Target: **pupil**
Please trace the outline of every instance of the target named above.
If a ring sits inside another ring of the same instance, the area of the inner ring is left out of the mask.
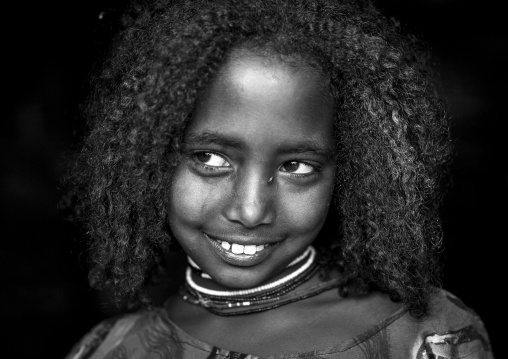
[[[299,166],[299,163],[295,161],[290,161],[292,162],[286,162],[288,163],[284,164],[284,169],[289,172],[293,172],[297,170]]]
[[[208,162],[211,158],[211,154],[209,153],[198,153],[196,156],[197,160],[204,163]]]

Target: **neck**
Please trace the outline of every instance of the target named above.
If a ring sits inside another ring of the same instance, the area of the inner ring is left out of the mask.
[[[317,295],[338,285],[337,280],[320,283],[309,286],[310,281],[314,278],[319,269],[315,259],[315,250],[311,246],[300,262],[286,268],[289,273],[285,275],[281,273],[277,279],[273,278],[265,284],[252,288],[236,290],[217,290],[198,284],[195,280],[214,282],[210,279],[203,278],[188,267],[186,274],[186,284],[180,291],[181,298],[189,303],[203,307],[213,314],[224,316],[245,315],[270,310],[293,302],[298,301]]]

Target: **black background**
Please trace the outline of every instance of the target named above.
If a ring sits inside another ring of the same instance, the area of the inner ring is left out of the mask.
[[[4,106],[0,132],[0,184],[1,246],[0,252],[2,295],[0,295],[2,353],[11,352],[16,357],[63,357],[83,334],[99,321],[116,312],[105,296],[88,289],[83,258],[87,256],[82,245],[75,240],[83,235],[56,212],[65,153],[71,150],[76,139],[75,132],[83,123],[77,115],[79,106],[87,91],[86,80],[106,47],[123,1],[74,0],[70,1],[37,2],[32,1],[2,6],[2,74],[0,81]],[[508,211],[508,175],[506,117],[507,43],[503,22],[506,16],[501,9],[502,1],[416,0],[378,0],[377,4],[386,14],[394,16],[415,33],[424,37],[438,58],[446,95],[451,105],[457,154],[453,166],[453,186],[446,198],[443,208],[445,249],[443,255],[446,266],[445,287],[460,297],[480,314],[489,330],[495,355],[501,358],[501,320],[506,310],[502,303],[506,279],[504,243],[507,239]]]

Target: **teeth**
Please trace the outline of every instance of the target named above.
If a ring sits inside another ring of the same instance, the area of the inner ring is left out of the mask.
[[[232,244],[228,242],[224,241],[219,241],[221,247],[228,251],[230,251],[235,254],[240,254],[253,255],[257,252],[261,251],[262,250],[267,246],[265,245],[243,245],[234,243]]]
[[[252,255],[256,253],[256,245],[245,245],[243,251],[244,254]]]
[[[232,246],[231,251],[235,254],[242,254],[244,251],[244,245],[240,245],[240,244],[233,243]]]

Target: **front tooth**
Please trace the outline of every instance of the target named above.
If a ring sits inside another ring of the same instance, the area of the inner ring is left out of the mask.
[[[242,254],[244,251],[244,245],[240,245],[240,244],[233,243],[231,249],[231,251],[235,254]]]
[[[245,254],[252,255],[256,253],[256,245],[245,245],[244,248],[243,253]]]
[[[231,246],[231,244],[225,241],[222,241],[221,245],[224,249],[229,250]]]
[[[264,245],[260,245],[256,246],[256,251],[260,251],[264,249]]]

